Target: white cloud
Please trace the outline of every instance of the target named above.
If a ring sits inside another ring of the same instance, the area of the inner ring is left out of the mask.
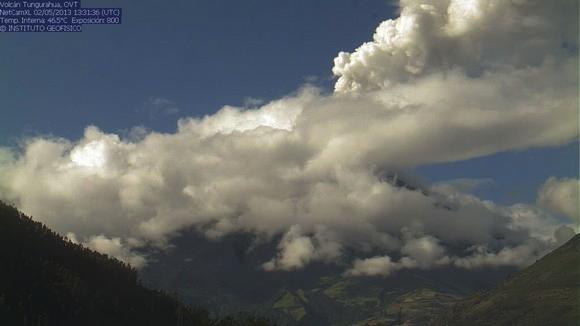
[[[560,179],[552,177],[547,180],[539,191],[538,196],[538,204],[556,212],[564,215],[576,223],[580,222],[580,183],[578,179],[564,178]]]
[[[380,256],[364,259],[355,259],[350,269],[345,272],[345,276],[381,276],[386,277],[397,271],[405,269],[428,269],[448,266],[452,266],[469,269],[485,267],[512,266],[525,267],[544,255],[556,245],[560,245],[571,238],[575,234],[573,229],[565,226],[560,226],[551,233],[555,236],[546,242],[536,238],[530,238],[516,245],[500,247],[496,242],[491,249],[487,244],[480,244],[465,248],[461,256],[450,255],[447,249],[440,244],[439,240],[429,235],[409,238],[409,234],[405,233],[406,242],[400,251],[401,257],[398,261],[394,261],[388,256]],[[558,227],[554,225],[552,229]]]
[[[96,168],[102,168],[106,161],[105,152],[106,148],[104,142],[100,141],[92,141],[81,147],[77,147],[70,153],[71,162],[79,166],[89,167]]]
[[[509,1],[501,0],[436,0],[427,2],[419,0],[400,0],[401,12],[400,17],[383,22],[377,29],[371,42],[365,43],[352,53],[341,52],[336,58],[333,72],[339,78],[335,89],[340,92],[377,90],[415,81],[430,74],[457,69],[470,76],[482,76],[487,72],[538,65],[543,61],[570,56],[569,48],[577,49],[578,2],[573,0],[550,1],[538,0]]]
[[[439,240],[431,236],[424,236],[422,237],[408,240],[402,248],[401,253],[405,255],[417,263],[421,267],[427,268],[432,266],[445,256],[446,250],[439,244]]]
[[[120,238],[108,238],[103,235],[90,237],[84,245],[91,249],[118,259],[136,268],[141,268],[146,264],[146,260],[144,256],[132,252],[127,248],[127,244],[124,244]]]
[[[364,259],[355,259],[350,269],[343,274],[349,276],[381,276],[386,277],[402,269],[416,269],[414,268],[427,269],[444,265],[448,265],[451,263],[450,258],[446,256],[446,249],[440,245],[439,240],[432,236],[420,234],[405,227],[402,231],[404,240],[404,244],[398,253],[402,257],[397,261],[393,261],[390,256],[376,256]]]
[[[344,273],[348,276],[388,276],[393,272],[401,269],[400,265],[393,262],[389,256],[381,256],[379,257],[375,257],[364,259],[358,259],[354,261],[353,268]]]
[[[227,106],[211,116],[179,119],[176,133],[149,132],[140,128],[137,137],[124,138],[89,126],[81,139],[75,141],[42,137],[27,140],[21,150],[7,155],[0,165],[0,198],[16,203],[19,208],[63,234],[74,233],[79,242],[138,265],[142,263],[131,253],[144,244],[165,247],[175,233],[193,226],[214,240],[233,232],[251,232],[264,239],[281,239],[278,252],[263,268],[293,270],[317,261],[332,263],[342,261],[346,250],[364,258],[378,251],[377,260],[357,259],[362,274],[388,274],[399,268],[431,268],[445,263],[468,267],[489,264],[519,264],[555,244],[554,232],[561,223],[541,212],[527,206],[500,207],[467,194],[439,187],[416,189],[399,185],[384,176],[401,172],[405,181],[413,179],[407,172],[421,165],[469,159],[505,151],[564,144],[578,138],[578,80],[577,33],[576,1],[434,1],[429,7],[416,1],[402,1],[401,18],[381,24],[373,40],[350,55],[341,53],[334,70],[339,77],[334,94],[326,95],[309,86],[293,94],[252,109]],[[388,257],[401,257],[395,263]],[[451,256],[447,247],[455,248]]]
[[[313,236],[305,236],[299,226],[293,226],[284,236],[279,245],[280,251],[277,257],[263,264],[263,268],[268,271],[277,270],[294,270],[302,268],[312,261],[331,261],[340,257],[341,253],[341,244],[335,241],[333,235],[328,233],[325,229],[318,229]]]
[[[510,265],[523,267],[528,265],[538,258],[544,255],[547,251],[545,247],[537,247],[541,245],[533,242],[511,247],[502,248],[498,251],[494,251],[485,246],[476,246],[472,248],[474,254],[464,257],[455,257],[452,263],[456,266],[470,269],[485,266],[510,266]]]

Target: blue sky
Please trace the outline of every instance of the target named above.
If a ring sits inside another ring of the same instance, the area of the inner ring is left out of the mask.
[[[333,83],[331,72],[333,58],[341,50],[350,51],[371,37],[374,30],[380,22],[395,15],[394,7],[384,0],[307,0],[285,1],[257,0],[235,1],[212,0],[180,1],[83,1],[84,7],[124,7],[124,17],[122,26],[85,26],[83,33],[59,34],[2,34],[0,45],[0,111],[0,144],[13,145],[23,137],[48,134],[77,140],[87,125],[93,124],[106,131],[120,133],[134,126],[143,125],[153,130],[169,132],[175,129],[177,118],[185,116],[200,116],[214,112],[225,104],[242,105],[246,98],[275,99],[294,91],[308,80],[329,90]],[[490,178],[496,181],[477,191],[480,196],[502,203],[533,202],[539,186],[550,176],[578,176],[578,144],[574,143],[563,147],[506,153],[455,163],[423,167],[418,170],[426,180],[435,182],[458,178]],[[171,114],[152,112],[158,103],[180,110]]]
[[[246,97],[274,99],[294,91],[308,78],[315,75],[322,85],[331,85],[332,58],[341,50],[351,51],[363,41],[369,39],[378,23],[392,15],[392,9],[385,0],[356,1],[352,0],[329,1],[314,0],[280,1],[255,0],[243,1],[198,0],[194,1],[83,1],[83,7],[123,6],[124,12],[123,24],[119,26],[85,26],[83,34],[2,34],[0,94],[2,108],[5,118],[0,123],[1,135],[8,138],[39,133],[48,133],[71,138],[78,138],[87,124],[94,124],[111,133],[140,124],[162,132],[175,130],[177,116],[158,116],[152,119],[145,106],[150,98],[164,98],[173,102],[180,110],[180,116],[202,115],[213,112],[226,104],[241,105]]]

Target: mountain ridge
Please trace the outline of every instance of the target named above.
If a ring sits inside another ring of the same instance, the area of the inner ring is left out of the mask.
[[[508,278],[493,289],[461,300],[434,322],[434,326],[448,325],[452,326],[475,325],[578,325],[580,318],[580,235],[578,234],[564,244],[543,257],[530,266]]]
[[[71,242],[42,224],[21,213],[15,208],[0,201],[0,325],[21,326],[91,326],[170,325],[221,326],[246,325],[265,326],[270,324],[266,319],[250,316],[226,317],[220,320],[212,319],[205,309],[185,305],[166,293],[144,287],[141,283],[136,270],[124,263]]]
[[[188,303],[221,309],[215,314],[230,314],[239,311],[255,311],[286,325],[351,325],[368,319],[382,316],[392,318],[398,313],[389,307],[397,302],[398,298],[414,291],[419,291],[420,301],[432,306],[437,298],[458,297],[466,296],[476,291],[492,287],[515,269],[511,268],[492,268],[472,271],[453,267],[430,270],[401,270],[386,278],[379,276],[364,276],[354,277],[344,276],[341,268],[331,264],[314,263],[299,271],[264,271],[258,267],[276,251],[276,242],[254,246],[249,238],[239,234],[227,236],[217,242],[209,241],[200,233],[193,230],[189,233],[184,233],[174,239],[174,247],[169,251],[159,252],[150,257],[155,261],[140,272],[145,281],[155,287],[177,291]],[[241,248],[245,243],[251,250]],[[445,305],[451,301],[446,299]]]

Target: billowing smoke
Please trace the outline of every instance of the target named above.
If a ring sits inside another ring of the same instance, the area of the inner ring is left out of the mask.
[[[45,137],[26,140],[21,150],[0,154],[0,198],[13,202],[25,212],[75,240],[141,267],[146,259],[138,255],[139,248],[168,246],[174,234],[192,226],[213,240],[235,232],[251,232],[261,241],[279,239],[277,254],[260,267],[266,270],[295,270],[314,262],[351,264],[346,275],[385,275],[404,268],[428,268],[451,265],[466,268],[502,265],[525,265],[574,232],[539,207],[521,204],[505,207],[479,199],[451,184],[423,185],[411,175],[414,168],[433,163],[458,161],[505,151],[565,144],[578,138],[578,34],[577,1],[511,0],[443,0],[435,1],[401,1],[400,17],[380,24],[374,38],[351,54],[340,53],[333,69],[338,78],[333,95],[323,95],[318,89],[307,86],[293,94],[255,109],[228,107],[206,117],[180,119],[176,133],[136,132],[139,137],[127,139],[87,126],[84,137],[75,141]]]
[[[336,59],[333,71],[339,78],[335,88],[341,92],[365,90],[378,90],[404,83],[412,83],[431,74],[455,70],[471,77],[480,77],[492,71],[516,70],[540,66],[550,57],[557,61],[570,57],[570,52],[577,51],[578,3],[572,0],[541,1],[537,0],[438,0],[431,1],[412,0],[401,0],[401,13],[398,19],[385,21],[377,28],[372,41],[364,44],[353,53],[340,53]]]

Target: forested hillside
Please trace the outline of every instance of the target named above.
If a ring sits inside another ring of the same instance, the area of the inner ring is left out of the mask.
[[[266,320],[250,317],[232,317],[213,321],[205,310],[188,307],[165,293],[148,289],[141,285],[136,271],[127,265],[119,261],[72,243],[43,225],[22,214],[13,207],[0,202],[0,325],[18,326],[23,325],[87,326],[168,325],[267,325]]]

